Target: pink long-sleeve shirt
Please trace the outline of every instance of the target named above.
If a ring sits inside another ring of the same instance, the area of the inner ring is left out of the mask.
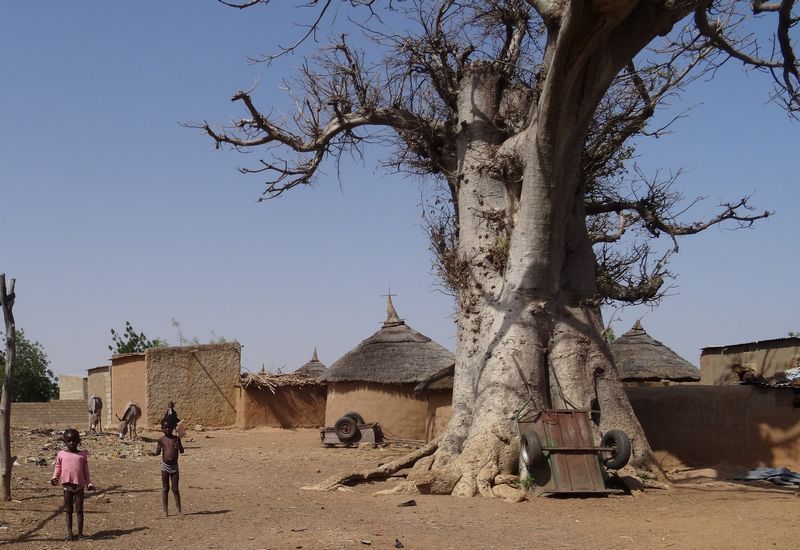
[[[88,453],[82,450],[74,453],[69,451],[61,450],[57,454],[53,479],[59,479],[62,484],[69,483],[77,485],[81,487],[87,487],[91,482],[88,467]]]

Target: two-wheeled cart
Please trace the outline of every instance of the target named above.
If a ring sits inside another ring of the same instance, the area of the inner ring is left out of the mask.
[[[611,430],[604,434],[598,447],[594,444],[590,421],[590,410],[523,410],[517,417],[520,439],[521,459],[533,479],[533,486],[535,494],[563,494],[567,493],[604,494],[620,492],[606,487],[607,471],[622,468],[627,464],[631,453],[631,444],[627,435],[621,430]]]

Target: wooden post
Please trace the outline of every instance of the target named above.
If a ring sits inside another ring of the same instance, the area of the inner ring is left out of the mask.
[[[13,312],[15,279],[9,279],[7,286],[5,274],[0,273],[0,304],[2,308],[5,324],[5,362],[3,386],[0,395],[0,467],[2,499],[6,501],[11,500],[11,476],[14,459],[11,455],[10,427],[11,423],[11,407],[13,391],[13,376],[15,368],[16,342],[16,333]]]

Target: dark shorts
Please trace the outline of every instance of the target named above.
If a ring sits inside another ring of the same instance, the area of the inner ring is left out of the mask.
[[[61,485],[63,489],[66,492],[78,495],[83,495],[84,491],[83,487],[79,485],[70,483],[65,483]]]
[[[161,462],[161,471],[170,475],[177,474],[179,470],[178,469],[178,465],[177,463],[173,464],[168,464],[164,462]]]

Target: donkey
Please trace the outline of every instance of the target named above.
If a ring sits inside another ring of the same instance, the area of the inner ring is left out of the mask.
[[[102,399],[96,395],[92,395],[88,401],[88,411],[90,414],[90,430],[94,432],[102,431],[102,417],[101,413],[103,406]]]
[[[142,416],[142,411],[139,405],[131,400],[126,407],[121,419],[117,414],[117,419],[120,421],[118,429],[118,434],[120,439],[124,439],[125,436],[130,429],[130,439],[137,439],[137,420]]]

